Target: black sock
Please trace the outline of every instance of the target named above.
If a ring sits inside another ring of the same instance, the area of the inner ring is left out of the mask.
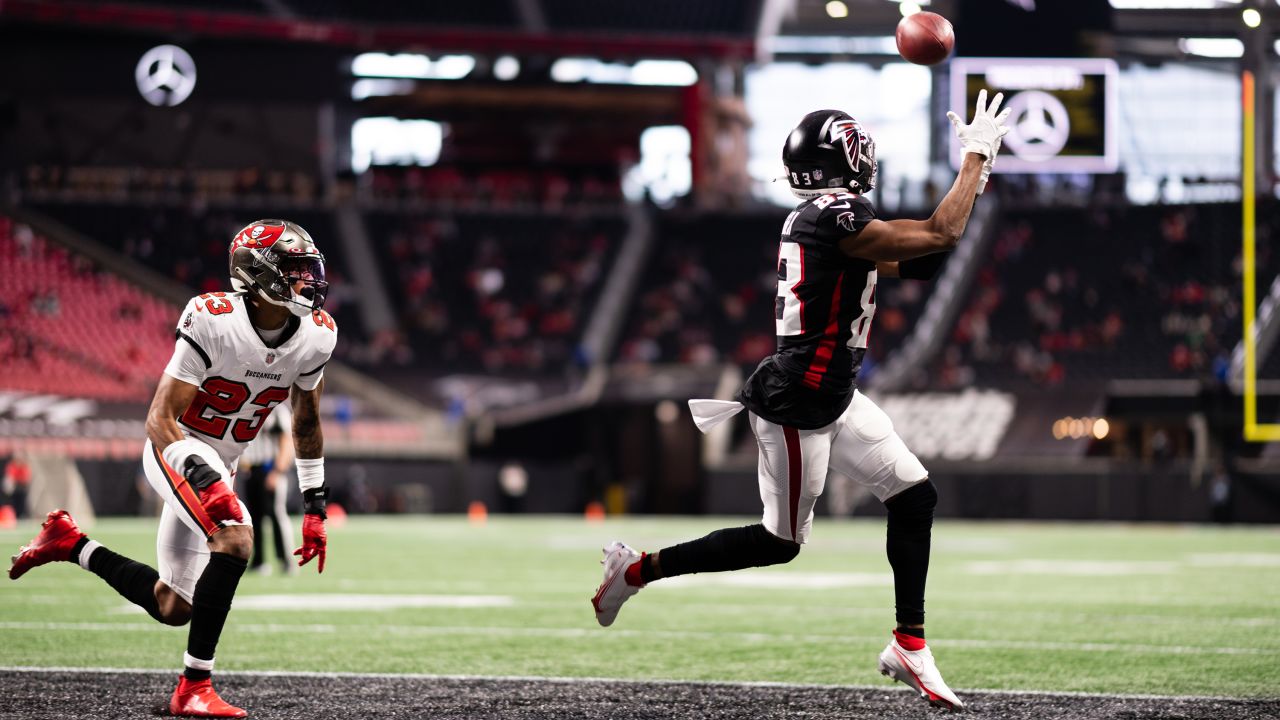
[[[79,564],[80,555],[83,548],[87,545],[90,540],[87,535],[81,537],[75,544],[68,559],[71,562]]]
[[[931,481],[926,480],[888,499],[884,504],[888,510],[886,552],[894,573],[896,612],[896,619],[899,626],[924,624],[925,588],[929,561],[933,515],[938,495]]]
[[[642,582],[646,584],[652,582],[656,579],[656,574],[653,568],[653,555],[646,555],[640,567],[640,574]]]
[[[761,523],[743,527],[718,530],[702,538],[661,550],[658,554],[662,577],[672,577],[691,573],[728,571],[786,563],[798,556],[800,545],[782,540],[769,533]]]
[[[922,639],[925,639],[925,631],[923,627],[909,627],[899,624],[896,629],[897,632],[903,634],[908,635]]]
[[[193,596],[191,622],[188,642],[187,653],[197,659],[212,661],[215,655],[215,651],[239,581],[247,566],[247,561],[226,553],[212,552],[209,563],[197,582]],[[210,671],[187,667],[183,675],[191,680],[201,680],[210,677]]]
[[[98,546],[89,558],[88,564],[89,570],[103,579],[124,598],[144,609],[154,619],[163,622],[155,595],[155,586],[158,579],[158,572],[150,566],[132,560],[116,553],[103,546]],[[71,559],[74,563],[79,561],[80,553],[88,539],[82,537],[73,550]]]

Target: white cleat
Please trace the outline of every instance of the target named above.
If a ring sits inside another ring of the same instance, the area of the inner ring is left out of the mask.
[[[918,692],[922,698],[934,706],[956,712],[964,711],[964,704],[950,689],[940,675],[931,652],[927,646],[919,651],[909,651],[903,648],[894,637],[880,655],[878,665],[881,674],[908,685]]]
[[[614,541],[603,549],[604,557],[601,562],[604,567],[604,578],[592,600],[597,620],[601,626],[610,626],[614,621],[622,605],[642,588],[626,583],[625,571],[632,564],[641,559],[641,554],[619,541]]]

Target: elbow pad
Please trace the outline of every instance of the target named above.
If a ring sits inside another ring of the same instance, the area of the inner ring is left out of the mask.
[[[944,252],[927,255],[899,262],[899,276],[906,279],[931,280],[936,276],[951,253]]]

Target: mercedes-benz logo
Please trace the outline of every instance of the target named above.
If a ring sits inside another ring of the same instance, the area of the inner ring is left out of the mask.
[[[194,61],[186,51],[176,45],[162,45],[153,48],[146,52],[139,61],[135,71],[135,78],[139,92],[151,104],[157,106],[175,106],[183,102],[192,94],[196,81],[196,69]]]
[[[1014,94],[1007,105],[1012,111],[1009,121],[1010,129],[1003,142],[1020,158],[1033,161],[1045,160],[1055,156],[1066,146],[1070,133],[1070,125],[1067,109],[1058,98],[1046,92],[1031,90]]]

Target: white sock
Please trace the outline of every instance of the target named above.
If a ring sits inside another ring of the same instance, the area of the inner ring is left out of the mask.
[[[184,666],[197,670],[202,670],[212,672],[214,665],[214,659],[205,660],[194,657],[188,653],[184,652],[183,658]]]
[[[89,561],[90,557],[95,550],[102,547],[100,543],[94,540],[90,539],[79,552],[78,563],[84,570],[90,570]]]

